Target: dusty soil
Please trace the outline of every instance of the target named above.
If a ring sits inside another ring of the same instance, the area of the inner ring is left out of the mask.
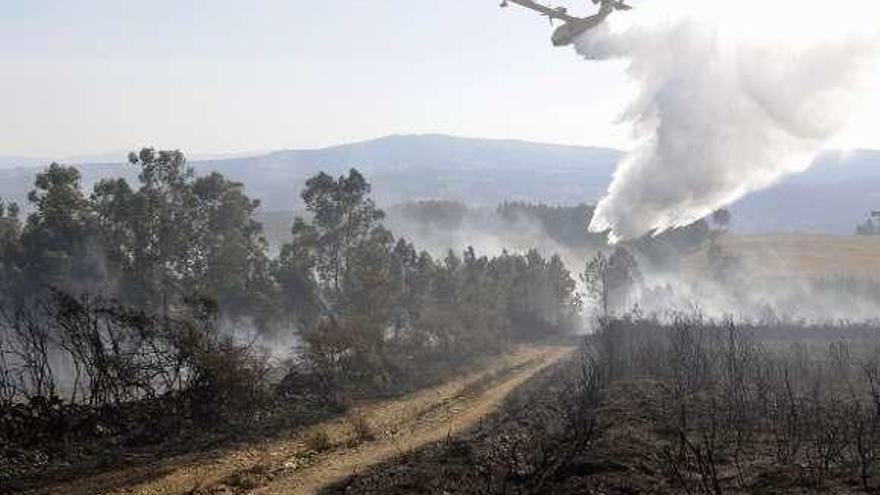
[[[834,472],[817,481],[807,466],[797,465],[780,466],[774,459],[774,446],[768,436],[743,451],[739,460],[728,450],[720,453],[715,465],[721,489],[717,493],[711,486],[703,484],[701,473],[690,460],[678,465],[681,470],[681,480],[671,472],[667,454],[677,452],[677,436],[657,421],[670,410],[660,407],[664,400],[657,383],[649,380],[619,383],[606,390],[593,412],[595,429],[586,443],[573,445],[574,434],[565,420],[564,407],[566,370],[555,366],[531,380],[512,394],[500,412],[461,435],[433,443],[351,476],[322,490],[320,495],[545,495],[701,494],[706,493],[808,494],[830,493],[837,494],[879,493],[860,489],[858,477],[846,472]]]
[[[493,359],[479,369],[437,386],[428,388],[398,399],[359,404],[343,417],[315,425],[306,429],[280,434],[275,438],[240,448],[174,457],[145,465],[82,478],[65,484],[52,486],[32,493],[39,494],[63,493],[67,495],[94,494],[183,495],[260,493],[314,493],[322,487],[426,444],[452,436],[478,423],[497,409],[508,395],[534,375],[572,352],[572,348],[563,346],[523,346],[506,356]]]
[[[723,235],[719,240],[724,251],[741,259],[745,268],[769,278],[804,278],[846,276],[859,278],[869,276],[880,280],[880,236],[839,236],[815,234],[789,233],[784,234],[749,235],[731,234]],[[698,277],[708,270],[707,247],[686,257],[682,262],[682,269],[685,274]]]
[[[668,483],[655,455],[659,441],[644,417],[643,404],[635,400],[640,394],[618,389],[610,398],[603,393],[590,402],[591,412],[586,416],[572,415],[583,399],[575,385],[581,375],[582,361],[577,353],[547,368],[510,394],[499,411],[462,434],[435,442],[347,478],[322,490],[321,495],[484,495],[579,494],[684,493]],[[578,433],[573,427],[579,424],[583,429]]]

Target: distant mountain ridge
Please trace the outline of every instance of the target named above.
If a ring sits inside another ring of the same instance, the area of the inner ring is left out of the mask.
[[[608,148],[547,144],[510,140],[476,139],[430,134],[426,135],[399,135],[318,149],[276,151],[239,157],[190,161],[198,174],[216,171],[245,184],[248,194],[262,200],[264,211],[288,211],[300,205],[299,192],[306,179],[319,171],[339,174],[355,166],[371,180],[376,201],[385,206],[420,199],[449,199],[476,206],[491,206],[506,200],[520,200],[559,204],[595,203],[606,190],[622,152]],[[748,232],[799,231],[851,233],[869,209],[880,209],[880,151],[862,150],[848,153],[826,152],[810,170],[769,189],[751,195],[733,206],[735,229]],[[31,161],[18,168],[0,170],[0,197],[24,203],[38,164]],[[120,176],[136,181],[137,170],[120,163],[77,163],[82,172],[85,190],[90,191],[93,184],[102,178]]]
[[[620,153],[614,149],[541,144],[518,141],[473,139],[436,135],[395,136],[313,150],[283,150],[256,156],[216,160],[190,161],[197,173],[219,172],[232,179],[244,183],[250,196],[261,199],[266,210],[289,210],[300,204],[299,192],[306,179],[321,170],[338,175],[355,166],[371,179],[377,201],[386,205],[417,199],[446,198],[482,205],[490,205],[508,199],[517,199],[565,203],[596,199],[603,193]],[[32,184],[33,168],[0,170],[0,196],[22,200]],[[78,164],[87,190],[101,178],[119,175],[134,180],[137,172],[125,164]]]

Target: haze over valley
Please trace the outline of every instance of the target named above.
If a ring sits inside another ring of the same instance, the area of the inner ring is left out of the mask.
[[[594,204],[605,194],[622,152],[609,148],[555,145],[519,141],[489,140],[436,135],[398,135],[367,141],[311,150],[283,150],[256,154],[239,158],[207,159],[197,156],[190,163],[199,175],[215,171],[244,184],[248,194],[261,200],[260,214],[270,225],[302,204],[297,192],[307,178],[319,171],[340,174],[355,166],[374,179],[374,196],[385,207],[410,201],[438,199],[457,201],[469,206],[493,208],[503,201],[530,201],[558,205]],[[797,232],[849,235],[871,210],[880,208],[880,150],[858,150],[846,152],[826,151],[806,172],[795,175],[768,189],[751,194],[730,207],[736,218],[732,231],[746,233]],[[26,205],[26,195],[35,174],[53,160],[28,158],[0,158],[0,196]],[[136,179],[137,170],[125,164],[126,152],[102,154],[102,161],[62,161],[81,168],[85,190],[101,179],[116,176]],[[280,234],[269,232],[274,240]]]

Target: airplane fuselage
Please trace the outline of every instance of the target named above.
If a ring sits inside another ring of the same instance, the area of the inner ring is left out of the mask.
[[[595,28],[605,20],[610,14],[612,10],[610,4],[603,4],[603,6],[598,14],[583,19],[579,19],[565,23],[555,30],[551,38],[552,44],[557,47],[571,45],[580,36],[589,30]]]
[[[552,44],[556,47],[563,47],[572,44],[579,35],[586,31],[586,29],[577,29],[580,27],[573,24],[575,23],[566,23],[557,28],[553,33],[551,38]]]
[[[574,43],[576,39],[587,31],[599,25],[615,10],[627,10],[631,8],[621,0],[593,0],[593,3],[601,4],[599,13],[588,17],[580,18],[569,15],[566,9],[561,7],[553,8],[533,0],[502,0],[501,7],[507,7],[508,1],[536,11],[552,20],[558,20],[564,23],[553,32],[551,40],[554,46],[560,47],[569,45]]]

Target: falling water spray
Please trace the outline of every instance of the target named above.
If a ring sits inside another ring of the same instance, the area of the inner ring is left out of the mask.
[[[613,242],[687,225],[746,195],[808,168],[825,144],[847,126],[847,122],[860,103],[877,91],[880,44],[880,9],[871,2],[844,0],[832,3],[791,0],[763,1],[664,0],[640,5],[633,12],[617,16],[576,40],[576,51],[590,60],[625,60],[638,92],[620,119],[631,126],[635,145],[619,164],[606,196],[601,200],[590,225],[591,232],[608,231]]]

